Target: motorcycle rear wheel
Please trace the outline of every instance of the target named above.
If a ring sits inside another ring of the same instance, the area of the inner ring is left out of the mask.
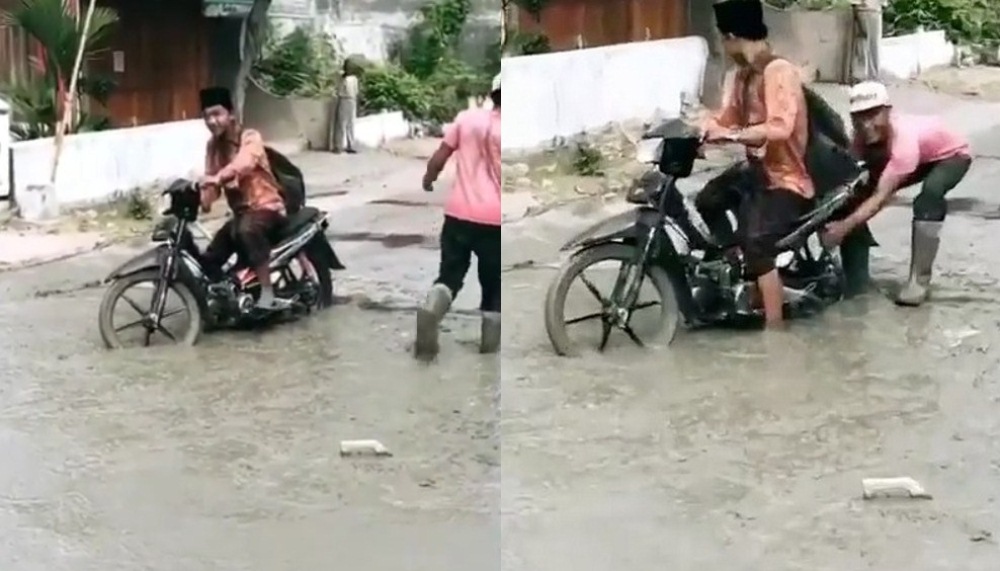
[[[315,309],[322,310],[331,307],[334,303],[334,296],[332,276],[332,270],[329,266],[324,257],[316,253],[314,248],[306,248],[305,254],[316,275],[318,291],[318,297]]]
[[[629,263],[635,259],[636,254],[635,247],[623,244],[614,243],[597,246],[575,254],[561,268],[551,283],[546,296],[544,313],[546,330],[551,343],[557,354],[564,356],[579,356],[579,350],[569,337],[566,326],[565,315],[566,298],[571,285],[586,269],[601,262],[614,261]],[[673,340],[682,319],[674,289],[667,274],[661,267],[650,266],[645,269],[645,278],[652,282],[660,298],[660,314],[656,330],[643,341],[663,341],[667,343]]]
[[[151,282],[154,286],[160,279],[159,270],[153,269],[126,276],[116,281],[106,291],[101,303],[99,311],[99,328],[102,339],[108,349],[120,349],[124,347],[115,327],[113,313],[118,301],[127,290],[140,283]],[[187,329],[180,335],[175,335],[177,345],[192,346],[197,343],[203,330],[203,316],[196,296],[187,285],[180,281],[175,281],[168,287],[182,300],[185,309],[189,315]]]

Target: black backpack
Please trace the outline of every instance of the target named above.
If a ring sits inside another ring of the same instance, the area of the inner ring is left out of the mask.
[[[855,158],[850,152],[851,142],[842,118],[821,96],[808,87],[803,86],[809,123],[809,139],[806,151],[806,165],[816,189],[817,197],[821,198],[837,187],[850,181],[861,174]]]
[[[300,169],[285,156],[281,153],[266,145],[265,151],[272,173],[280,188],[285,204],[287,214],[292,215],[301,210],[305,202],[305,186],[304,177]]]

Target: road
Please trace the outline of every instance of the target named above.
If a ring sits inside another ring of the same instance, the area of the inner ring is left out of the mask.
[[[983,216],[1000,208],[996,186],[1000,132],[979,114],[980,130],[972,132],[978,158],[968,178],[953,194],[935,281],[934,302],[918,309],[896,308],[884,295],[874,294],[836,306],[814,320],[795,323],[787,332],[773,334],[728,331],[681,333],[673,346],[636,349],[623,339],[608,355],[590,351],[575,359],[556,358],[543,331],[541,307],[561,241],[621,205],[567,207],[505,226],[505,318],[502,378],[502,554],[504,571],[606,571],[610,569],[828,570],[861,569],[932,571],[995,569],[998,554],[1000,479],[1000,347],[997,324],[1000,319],[1000,256],[995,245],[1000,224]],[[873,271],[882,288],[890,289],[908,271],[910,207],[905,199],[878,215],[873,228],[882,247],[874,252]],[[934,496],[933,500],[862,501],[862,477],[915,477]],[[686,191],[695,191],[702,181],[688,181]]]
[[[440,361],[429,366],[416,364],[408,352],[415,324],[412,309],[435,275],[442,192],[429,195],[417,190],[422,161],[384,155],[359,156],[363,168],[352,179],[323,173],[324,156],[311,155],[302,164],[314,191],[328,195],[313,202],[331,213],[331,238],[349,270],[336,274],[335,288],[346,302],[318,316],[262,332],[226,332],[208,335],[193,350],[170,347],[107,352],[99,342],[96,319],[102,289],[94,283],[146,245],[122,246],[44,266],[0,274],[0,351],[4,365],[0,387],[0,568],[13,571],[152,570],[212,571],[358,569],[369,571],[463,571],[495,567],[499,544],[498,358],[476,355],[478,293],[473,283],[457,300],[458,311],[447,320]],[[341,439],[379,439],[395,454],[389,459],[341,459],[338,452]]]

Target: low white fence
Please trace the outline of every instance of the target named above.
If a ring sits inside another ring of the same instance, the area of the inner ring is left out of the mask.
[[[108,201],[119,193],[179,178],[197,175],[203,172],[208,133],[202,120],[189,120],[145,126],[73,135],[65,139],[55,186],[56,200],[60,207]],[[11,157],[14,193],[31,186],[49,183],[55,142],[49,138],[11,144]],[[359,118],[355,125],[357,140],[364,145],[375,147],[389,140],[406,137],[410,127],[401,113],[393,112]]]
[[[904,36],[882,38],[880,46],[880,70],[883,76],[888,78],[907,79],[915,77],[928,68],[952,64],[955,60],[956,50],[955,45],[948,41],[944,31],[922,31]]]
[[[502,125],[502,148],[511,150],[530,149],[549,143],[554,137],[567,137],[614,122],[649,117],[659,113],[665,116],[679,116],[683,94],[700,95],[709,46],[702,37],[677,38],[502,59],[505,116]]]

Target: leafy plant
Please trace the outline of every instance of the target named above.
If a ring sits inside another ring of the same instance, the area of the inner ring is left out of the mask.
[[[471,8],[471,0],[433,0],[420,8],[420,17],[393,51],[391,64],[380,66],[370,66],[361,78],[361,108],[364,113],[386,110],[401,110],[410,120],[424,120],[439,123],[450,121],[458,112],[466,108],[470,97],[485,94],[488,90],[492,76],[499,71],[499,50],[495,50],[496,56],[482,68],[471,66],[458,56],[459,46]]]
[[[275,39],[273,28],[265,45],[262,58],[257,62],[252,70],[252,74],[257,81],[274,94],[281,97],[325,97],[333,94],[340,72],[340,58],[331,36],[325,33],[315,32],[305,27],[299,27],[283,38]]]
[[[950,41],[961,44],[972,45],[1000,42],[1000,0],[894,0],[884,8],[883,17],[886,35],[900,35],[914,32],[921,27],[931,30],[944,30]]]
[[[122,215],[129,219],[136,220],[151,220],[153,216],[154,207],[152,202],[148,196],[138,189],[134,189],[127,194],[125,198],[122,210]]]
[[[575,173],[584,176],[599,176],[603,174],[604,158],[600,150],[593,145],[585,142],[577,144],[573,157],[572,166]]]
[[[42,71],[54,73],[56,78],[68,86],[69,77],[72,72],[80,42],[84,42],[85,59],[90,60],[107,50],[109,41],[118,21],[118,15],[113,9],[102,7],[95,8],[87,37],[83,37],[84,21],[79,20],[68,12],[63,0],[20,0],[18,6],[3,13],[0,20],[6,25],[20,28],[34,39],[43,47],[42,59],[32,56],[33,63]]]
[[[432,106],[432,100],[435,96],[429,86],[397,65],[393,64],[370,66],[359,78],[360,86],[360,113],[365,114],[386,111],[402,111],[408,120],[427,119]]]
[[[83,36],[84,23],[67,12],[62,0],[20,0],[17,6],[0,14],[0,23],[20,28],[41,46],[41,56],[31,56],[31,63],[38,73],[29,78],[4,85],[1,90],[13,107],[13,135],[23,140],[51,136],[61,115],[64,96],[69,87],[78,48],[83,43],[85,61],[92,59],[106,50],[113,31],[118,21],[117,12],[108,8],[95,8],[87,38]],[[107,77],[82,75],[77,84],[77,96],[89,96],[104,105],[115,85],[114,81]],[[69,126],[69,132],[106,128],[110,125],[107,119],[78,111]]]
[[[471,11],[471,0],[438,0],[422,5],[419,9],[420,19],[408,31],[403,41],[396,49],[398,59],[406,71],[422,79],[430,77],[441,62],[455,51],[459,43],[466,22]]]

